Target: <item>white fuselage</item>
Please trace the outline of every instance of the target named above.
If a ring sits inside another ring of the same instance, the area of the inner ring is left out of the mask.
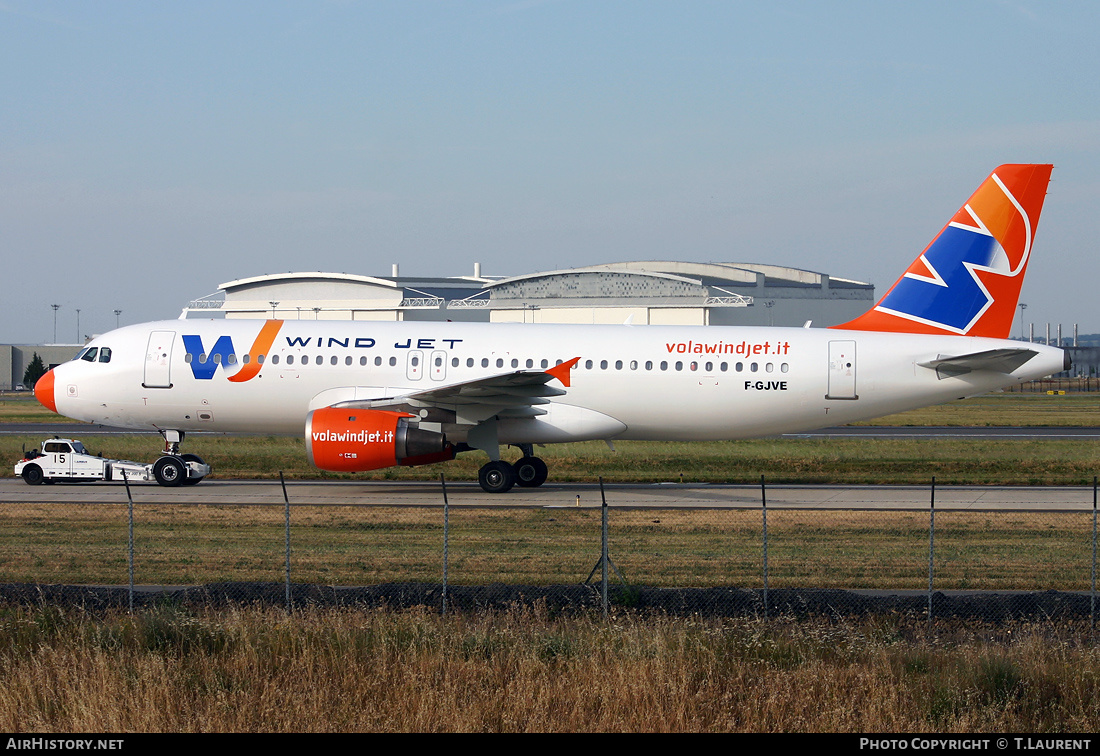
[[[537,371],[580,356],[565,394],[552,398],[538,417],[501,419],[500,443],[543,443],[595,439],[707,440],[746,438],[817,429],[986,392],[1064,370],[1064,352],[1057,348],[998,339],[803,328],[748,327],[598,326],[425,322],[283,321],[269,346],[255,347],[265,320],[172,320],[126,327],[96,338],[88,347],[109,348],[109,362],[76,360],[54,368],[56,408],[60,415],[125,428],[300,434],[308,411],[344,401],[397,397],[517,371]],[[949,378],[919,364],[940,358],[1024,346],[1038,353],[1010,374],[982,369]],[[236,383],[228,378],[247,368],[255,374]],[[443,430],[459,441],[463,431],[457,425]],[[249,351],[264,353],[260,362]]]

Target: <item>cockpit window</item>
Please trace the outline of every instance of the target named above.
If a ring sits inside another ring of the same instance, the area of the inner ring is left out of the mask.
[[[108,347],[100,348],[98,361],[101,363],[109,363],[111,359],[112,350]]]
[[[92,347],[87,350],[81,357],[82,360],[90,362],[95,362],[97,354],[98,348]]]

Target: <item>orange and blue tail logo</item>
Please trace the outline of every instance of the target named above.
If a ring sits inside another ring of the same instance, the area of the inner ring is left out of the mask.
[[[853,321],[833,327],[841,329],[919,333],[942,333],[1005,338],[1009,335],[1052,169],[1051,165],[1002,165],[991,174],[873,309]]]

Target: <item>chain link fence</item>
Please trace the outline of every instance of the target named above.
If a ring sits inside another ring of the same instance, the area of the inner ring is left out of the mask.
[[[541,602],[556,610],[628,607],[676,613],[727,615],[913,613],[928,617],[1045,618],[1096,622],[1096,515],[1094,486],[1092,508],[1054,511],[947,509],[933,507],[935,487],[929,489],[927,510],[769,507],[763,480],[757,502],[723,507],[643,507],[632,504],[628,492],[612,489],[598,506],[573,506],[450,506],[441,485],[438,506],[391,506],[363,500],[331,505],[295,504],[283,486],[284,502],[205,505],[149,503],[8,505],[0,514],[0,599],[139,606],[168,601],[303,604],[311,602],[436,607],[441,611]]]

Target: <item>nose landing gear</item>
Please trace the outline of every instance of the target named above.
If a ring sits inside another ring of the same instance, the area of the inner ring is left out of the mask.
[[[193,454],[181,454],[179,448],[185,436],[184,431],[170,430],[160,430],[165,442],[165,453],[153,464],[153,475],[158,484],[168,487],[174,487],[182,485],[195,485],[208,475],[212,469],[201,458]]]

